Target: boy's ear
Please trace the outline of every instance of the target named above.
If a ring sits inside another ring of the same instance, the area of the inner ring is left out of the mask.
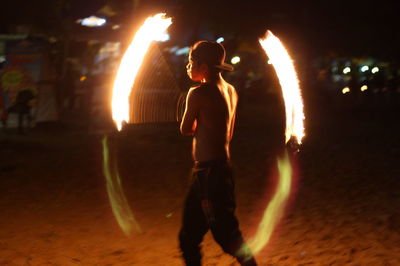
[[[203,73],[207,73],[209,69],[208,65],[204,63],[203,62],[200,66],[200,71]]]

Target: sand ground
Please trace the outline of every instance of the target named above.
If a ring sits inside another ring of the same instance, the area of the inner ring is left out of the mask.
[[[71,126],[37,127],[21,137],[13,132],[0,134],[0,265],[182,265],[177,241],[183,201],[191,165],[190,139],[179,135],[177,123],[158,125],[132,126],[129,131],[115,139],[123,186],[134,214],[144,231],[126,238],[116,223],[108,201],[102,169],[101,134],[88,134],[84,128]],[[297,157],[298,177],[290,205],[267,247],[256,256],[260,265],[400,265],[400,191],[399,150],[400,144],[398,108],[381,105],[370,107],[334,107],[327,109],[322,105],[307,109],[307,135],[302,150]],[[249,100],[240,107],[236,132],[232,145],[232,157],[236,180],[237,212],[244,235],[248,238],[254,232],[270,194],[277,155],[282,152],[283,131],[282,112],[277,109],[280,105]],[[232,258],[224,254],[208,233],[203,244],[204,265],[237,265]]]

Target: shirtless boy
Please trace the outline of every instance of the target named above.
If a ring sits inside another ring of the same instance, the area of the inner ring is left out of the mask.
[[[210,229],[215,240],[225,252],[235,257],[241,265],[256,265],[254,258],[250,255],[245,256],[239,255],[239,251],[244,243],[235,214],[234,184],[230,162],[230,153],[229,146],[233,133],[236,109],[238,99],[237,94],[233,86],[225,81],[221,74],[221,70],[233,70],[232,66],[224,63],[225,55],[225,50],[223,46],[215,42],[207,41],[199,41],[193,45],[190,51],[187,72],[192,80],[201,84],[190,89],[187,96],[186,107],[180,129],[182,134],[186,136],[193,136],[192,154],[194,161],[193,171],[190,189],[187,196],[184,207],[182,227],[179,236],[180,246],[185,264],[191,266],[201,266],[201,256],[200,245],[205,234]]]

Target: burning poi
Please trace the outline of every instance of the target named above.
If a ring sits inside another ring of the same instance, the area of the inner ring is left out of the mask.
[[[129,102],[129,97],[137,74],[142,64],[144,58],[151,43],[159,38],[168,28],[172,23],[171,18],[167,18],[162,12],[146,19],[144,23],[135,34],[131,43],[127,49],[122,59],[114,82],[111,105],[112,109],[112,117],[116,124],[118,131],[122,129],[123,123],[130,123],[129,111],[130,109]],[[130,235],[133,227],[140,233],[140,228],[134,217],[123,191],[116,163],[111,160],[114,157],[109,155],[109,149],[108,138],[104,136],[103,143],[103,171],[106,178],[108,195],[113,213],[120,227],[126,235]]]
[[[304,118],[303,105],[299,83],[292,59],[279,39],[273,35],[271,31],[267,31],[266,36],[258,41],[271,61],[278,77],[284,99],[286,118],[285,143],[289,145],[291,141],[296,145],[301,144],[302,139],[305,135],[304,130]],[[283,216],[286,205],[292,186],[292,182],[293,170],[287,149],[283,158],[277,158],[277,165],[279,172],[279,178],[275,193],[265,210],[261,221],[256,232],[255,236],[248,241],[249,248],[252,250],[253,254],[260,252],[266,245],[269,241],[273,231],[279,221]],[[247,253],[247,247],[243,247],[241,252]]]

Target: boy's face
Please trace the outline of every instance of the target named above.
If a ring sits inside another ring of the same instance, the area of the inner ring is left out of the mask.
[[[193,59],[190,53],[189,56],[189,61],[186,67],[188,76],[194,81],[200,82],[203,80],[204,76],[204,67],[197,62],[193,60]]]

